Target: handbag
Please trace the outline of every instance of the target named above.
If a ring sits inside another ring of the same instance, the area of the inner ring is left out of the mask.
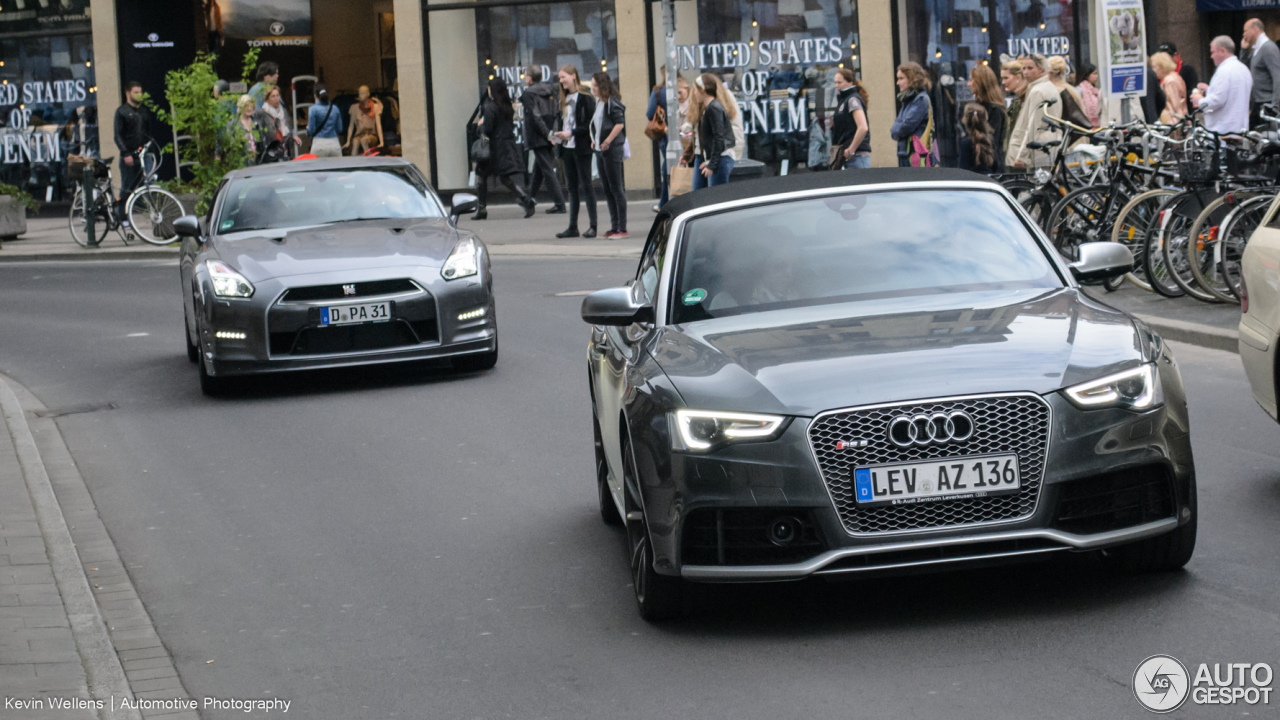
[[[488,162],[491,158],[491,146],[489,137],[482,133],[473,143],[471,147],[471,155],[473,160],[477,162]]]
[[[668,133],[668,129],[666,121],[666,110],[662,107],[657,107],[654,116],[648,122],[643,133],[652,140],[659,141],[666,137]]]
[[[929,108],[927,125],[922,135],[913,135],[911,139],[911,147],[912,151],[909,157],[909,163],[911,167],[936,167],[940,164],[933,136],[933,113],[931,103]]]
[[[845,156],[845,152],[848,148],[848,144],[843,144],[837,145],[833,144],[830,151],[830,155],[827,167],[830,170],[840,170],[844,168],[847,161]]]
[[[623,151],[623,160],[629,160],[631,156],[631,150],[629,144],[629,139],[624,138]]]
[[[692,191],[693,175],[693,168],[685,166],[676,166],[671,169],[668,190],[669,197],[673,197],[690,192]]]

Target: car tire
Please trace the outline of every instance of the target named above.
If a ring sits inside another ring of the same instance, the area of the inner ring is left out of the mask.
[[[482,353],[472,354],[456,357],[452,360],[452,364],[455,369],[462,372],[473,372],[491,369],[495,366],[498,358],[498,345],[495,337],[494,350]]]
[[[1197,512],[1190,520],[1172,531],[1156,537],[1125,545],[1103,551],[1103,556],[1115,569],[1131,573],[1139,573],[1177,570],[1185,566],[1194,553],[1197,534]]]
[[[624,470],[623,493],[626,512],[627,548],[633,588],[640,616],[646,621],[655,622],[680,617],[683,609],[683,582],[681,578],[657,573],[654,567],[654,558],[651,540],[639,492],[638,476],[630,441],[623,443]]]
[[[599,504],[601,516],[604,523],[609,526],[622,526],[622,520],[615,503],[608,484],[608,467],[598,420],[593,409],[593,429],[595,449],[595,456]]]
[[[200,350],[198,344],[192,340],[189,327],[186,321],[184,312],[184,333],[186,340],[187,357],[190,363],[198,363],[200,358]]]

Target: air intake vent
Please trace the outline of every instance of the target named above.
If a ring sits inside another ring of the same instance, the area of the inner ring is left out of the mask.
[[[392,279],[348,284],[338,284],[292,288],[288,290],[282,299],[282,302],[299,302],[333,300],[348,300],[368,297],[389,295],[420,291],[419,287],[409,279]],[[347,288],[355,291],[347,293]]]

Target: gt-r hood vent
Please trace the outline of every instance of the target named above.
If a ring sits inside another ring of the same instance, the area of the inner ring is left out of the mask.
[[[442,265],[458,239],[457,232],[443,219],[424,220],[409,224],[403,218],[349,222],[287,231],[273,230],[260,234],[242,233],[215,240],[218,254],[253,282],[271,278],[343,270],[357,270],[416,264],[437,267]]]
[[[1027,390],[1042,394],[1142,362],[1135,326],[1127,316],[1069,288],[936,295],[869,301],[741,315],[664,328],[650,350],[690,407],[810,416],[828,409],[911,399]]]

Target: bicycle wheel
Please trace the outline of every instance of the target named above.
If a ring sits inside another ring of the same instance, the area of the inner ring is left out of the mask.
[[[72,202],[69,217],[69,226],[71,234],[76,243],[84,247],[89,247],[88,236],[85,225],[84,200],[83,187],[76,189]],[[96,209],[94,230],[96,245],[104,240],[109,230],[107,214],[99,202]]]
[[[1182,297],[1186,292],[1172,279],[1164,261],[1162,245],[1166,227],[1174,223],[1178,216],[1173,209],[1189,192],[1183,191],[1167,199],[1158,210],[1156,220],[1149,229],[1144,241],[1143,260],[1146,279],[1154,292],[1166,297]]]
[[[1189,233],[1190,241],[1188,248],[1189,268],[1197,286],[1212,295],[1218,301],[1230,303],[1239,301],[1232,294],[1219,272],[1220,244],[1222,226],[1227,218],[1235,211],[1240,201],[1228,194],[1213,201],[1198,216]]]
[[[1024,208],[1035,224],[1043,230],[1046,228],[1049,216],[1057,197],[1049,193],[1057,189],[1045,187],[1030,191],[1019,198],[1019,204]]]
[[[126,212],[135,233],[143,240],[154,245],[166,245],[176,241],[178,237],[173,227],[173,222],[184,214],[181,204],[175,196],[164,190],[154,187],[147,187],[133,193],[128,201]]]
[[[1247,242],[1266,216],[1275,197],[1267,195],[1253,198],[1244,203],[1223,223],[1220,233],[1219,250],[1220,248],[1219,272],[1233,296],[1239,301],[1241,269],[1240,264]]]
[[[1125,277],[1135,285],[1147,291],[1153,290],[1146,278],[1144,258],[1147,233],[1156,222],[1160,208],[1166,200],[1178,193],[1174,190],[1161,188],[1147,191],[1133,198],[1121,209],[1113,226],[1111,240],[1125,245],[1129,248],[1135,259],[1135,269]]]
[[[1161,234],[1160,247],[1168,279],[1177,284],[1187,295],[1206,302],[1218,302],[1216,297],[1198,286],[1190,269],[1191,262],[1201,262],[1200,257],[1204,252],[1199,240],[1192,235],[1196,219],[1215,200],[1204,191],[1182,196],[1171,210],[1173,217],[1165,224]]]
[[[1110,226],[1105,217],[1108,213],[1108,199],[1111,190],[1109,185],[1094,185],[1075,189],[1067,194],[1060,202],[1056,203],[1048,219],[1046,233],[1061,255],[1071,260],[1077,259],[1079,255],[1078,249],[1080,244],[1103,239]]]

